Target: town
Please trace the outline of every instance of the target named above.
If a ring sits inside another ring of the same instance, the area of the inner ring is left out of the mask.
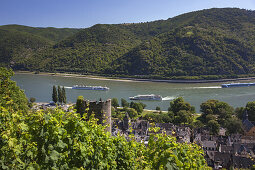
[[[243,114],[242,126],[243,132],[242,134],[236,133],[237,134],[226,135],[226,128],[220,128],[218,134],[213,135],[207,128],[195,128],[188,125],[178,125],[171,123],[151,123],[147,120],[138,119],[136,120],[132,120],[127,112],[122,120],[112,118],[112,108],[111,99],[104,101],[101,100],[97,101],[87,101],[83,99],[84,105],[88,105],[88,117],[94,113],[99,123],[103,124],[108,132],[110,132],[112,136],[122,135],[128,140],[130,140],[130,134],[138,142],[148,143],[149,137],[152,133],[163,133],[175,137],[178,143],[193,143],[201,146],[204,152],[204,156],[208,165],[215,169],[228,168],[251,168],[255,162],[255,127],[254,122],[249,121],[247,110]],[[55,108],[56,106],[52,104],[48,105],[42,104],[35,107],[46,109],[50,108]],[[71,104],[59,106],[66,110],[72,105]],[[158,128],[157,132],[150,130],[154,127]],[[84,107],[83,113],[85,113],[86,107]]]

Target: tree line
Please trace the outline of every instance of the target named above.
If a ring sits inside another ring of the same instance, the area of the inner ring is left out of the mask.
[[[58,87],[56,88],[55,84],[53,87],[52,96],[52,102],[53,100],[55,104],[57,103],[62,104],[64,103],[65,105],[67,101],[66,98],[66,94],[64,86],[61,88],[60,86],[56,86]]]
[[[205,128],[209,130],[211,134],[218,134],[220,127],[226,128],[228,134],[243,133],[242,124],[243,115],[246,110],[250,121],[255,121],[255,101],[247,103],[245,107],[238,107],[235,109],[227,103],[217,100],[211,99],[201,104],[200,107],[201,114],[195,113],[195,107],[189,103],[185,101],[182,97],[179,97],[170,102],[170,107],[168,108],[168,112],[153,112],[142,114],[142,108],[143,108],[141,103],[136,103],[135,105],[140,105],[141,109],[139,113],[139,107],[134,107],[134,103],[135,102],[128,103],[125,99],[121,99],[121,105],[124,109],[116,109],[119,105],[117,97],[112,99],[112,104],[113,108],[112,113],[113,117],[122,119],[127,112],[131,119],[136,119],[139,117],[145,120],[156,123],[171,123],[179,125],[188,125],[194,128]],[[158,106],[156,110],[161,110]]]

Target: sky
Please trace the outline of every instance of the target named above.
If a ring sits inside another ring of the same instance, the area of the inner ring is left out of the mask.
[[[0,0],[0,25],[15,24],[37,27],[46,27],[69,28],[86,28],[98,24],[108,24],[131,23],[135,23],[167,19],[185,13],[204,9],[215,8],[235,7],[244,9],[255,10],[255,0]]]

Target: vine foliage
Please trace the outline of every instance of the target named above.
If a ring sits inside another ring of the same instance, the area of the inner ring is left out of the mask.
[[[5,102],[1,101],[0,106],[0,169],[93,169],[184,169],[204,169],[208,167],[204,158],[202,149],[195,144],[177,143],[174,137],[163,134],[151,133],[147,147],[142,143],[137,143],[131,135],[127,141],[122,135],[114,137],[104,131],[104,126],[97,124],[97,120],[93,116],[87,121],[85,121],[86,113],[82,117],[74,111],[65,112],[59,108],[52,110],[23,110],[15,105],[13,102]],[[12,98],[7,92],[4,99]],[[24,93],[19,90],[18,93]],[[0,88],[7,88],[2,86]]]

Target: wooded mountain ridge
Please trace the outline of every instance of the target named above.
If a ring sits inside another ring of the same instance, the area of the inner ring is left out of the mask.
[[[91,27],[83,29],[60,28],[38,28],[16,25],[10,25],[0,26],[0,65],[11,67],[16,70],[44,71],[49,72],[72,72],[84,74],[96,74],[112,76],[134,76],[156,78],[173,78],[186,76],[190,76],[203,78],[210,77],[231,77],[255,74],[255,11],[235,8],[212,8],[188,13],[164,20],[160,20],[151,22],[128,24],[98,24]]]

